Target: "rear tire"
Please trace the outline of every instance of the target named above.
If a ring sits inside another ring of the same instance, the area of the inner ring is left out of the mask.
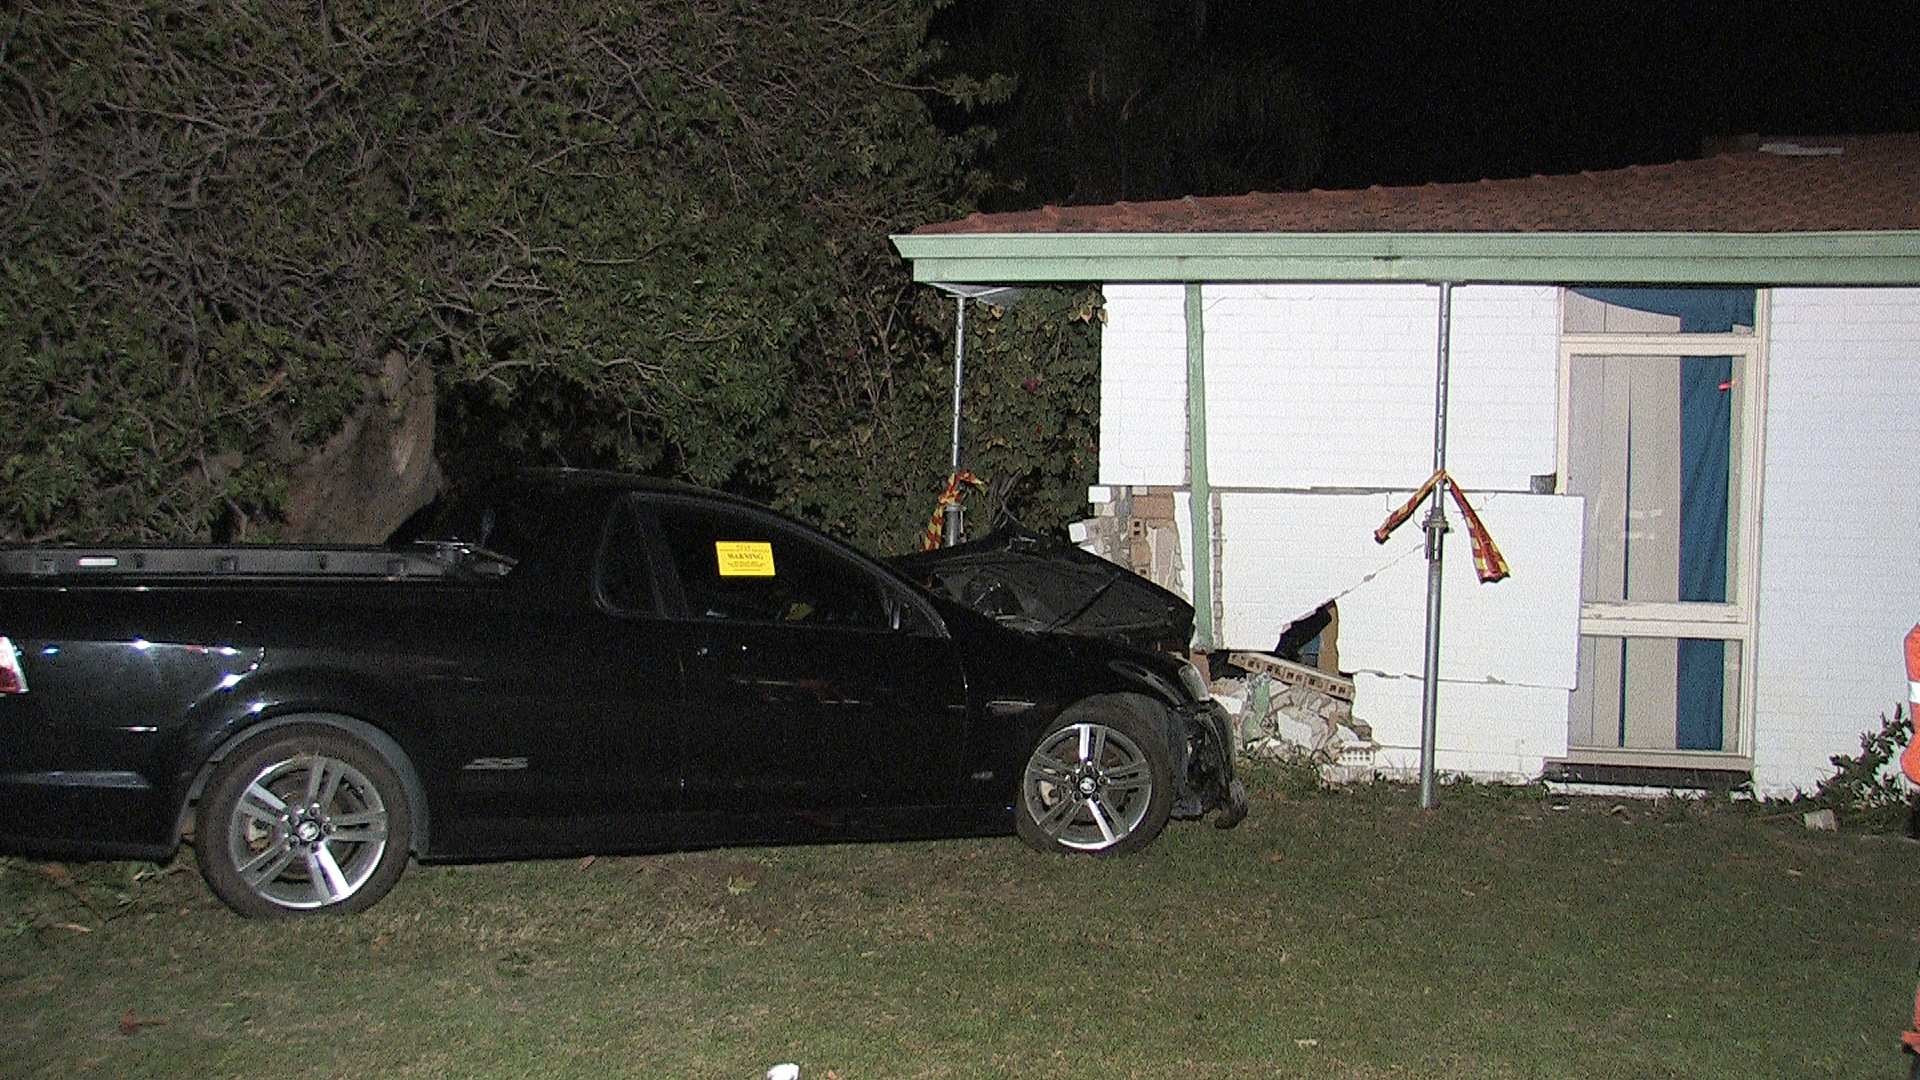
[[[405,872],[411,838],[412,810],[398,772],[379,751],[347,732],[321,725],[298,724],[272,730],[235,748],[213,769],[198,805],[195,837],[196,859],[211,890],[231,909],[247,918],[362,911],[382,898]]]
[[[1026,843],[1041,851],[1109,856],[1129,853],[1147,845],[1161,832],[1170,815],[1174,783],[1166,734],[1145,709],[1135,710],[1116,700],[1096,709],[1071,709],[1036,742],[1024,766],[1016,812],[1017,832]]]

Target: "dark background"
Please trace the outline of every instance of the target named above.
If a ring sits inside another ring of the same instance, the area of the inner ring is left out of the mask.
[[[1826,4],[1297,4],[1234,0],[1059,0],[1042,6],[1018,0],[961,0],[935,23],[952,68],[973,73],[1010,71],[1021,83],[1011,99],[973,117],[1003,132],[985,161],[999,182],[984,201],[989,209],[1205,194],[1461,181],[1653,164],[1699,156],[1705,138],[1746,134],[1803,135],[1920,130],[1914,40],[1920,37],[1920,5],[1911,2]]]

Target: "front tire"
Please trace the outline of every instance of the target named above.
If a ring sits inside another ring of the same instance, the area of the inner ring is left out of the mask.
[[[196,857],[207,885],[227,906],[245,917],[267,917],[365,910],[386,894],[404,873],[409,853],[412,815],[403,784],[394,767],[376,750],[347,732],[320,725],[300,724],[272,730],[235,748],[212,772],[198,806],[195,839]]]
[[[1173,779],[1166,734],[1139,713],[1116,702],[1100,710],[1072,710],[1039,739],[1024,765],[1016,814],[1017,832],[1026,843],[1040,851],[1116,855],[1138,850],[1159,835],[1171,813]]]

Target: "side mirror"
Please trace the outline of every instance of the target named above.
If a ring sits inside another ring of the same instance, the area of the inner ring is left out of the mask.
[[[889,590],[887,597],[887,609],[891,629],[895,632],[918,636],[935,637],[945,637],[945,628],[919,605],[906,596]]]

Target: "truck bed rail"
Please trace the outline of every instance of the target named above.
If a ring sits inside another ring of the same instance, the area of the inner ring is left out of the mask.
[[[450,562],[442,553],[426,548],[418,550],[352,546],[302,547],[276,545],[184,546],[142,547],[43,547],[0,548],[0,579],[189,578],[327,578],[396,579],[443,578],[452,574]]]

